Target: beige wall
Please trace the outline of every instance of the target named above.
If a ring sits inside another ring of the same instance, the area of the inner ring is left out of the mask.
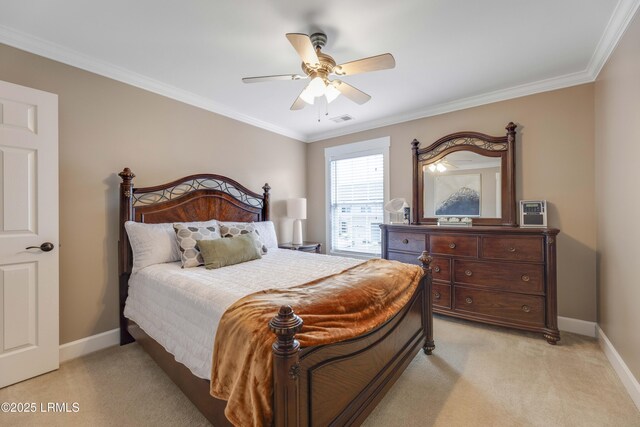
[[[594,174],[595,133],[598,141],[599,206],[617,206],[619,215],[636,210],[612,182],[623,182],[614,173],[632,173],[634,167],[619,168],[630,156],[625,153],[638,147],[631,135],[638,136],[638,91],[629,90],[633,76],[625,62],[633,60],[636,67],[640,61],[629,46],[628,34],[595,84],[598,127],[594,130],[594,85],[585,85],[506,101],[326,140],[305,144],[78,69],[0,45],[0,79],[59,94],[60,107],[60,143],[61,343],[68,342],[117,327],[117,172],[126,164],[138,175],[137,185],[149,185],[197,172],[208,171],[230,176],[258,192],[264,181],[271,183],[274,203],[271,211],[285,241],[290,237],[290,224],[282,219],[285,215],[284,198],[308,195],[307,239],[325,241],[324,147],[390,135],[390,196],[411,199],[411,168],[410,141],[417,137],[423,146],[448,133],[467,129],[501,136],[508,120],[518,123],[517,156],[517,198],[546,198],[550,204],[550,226],[561,228],[558,253],[559,315],[591,321],[596,319],[595,257],[596,253]],[[609,260],[620,246],[618,239],[630,238],[632,234],[622,232],[624,221],[610,222],[612,212],[607,211],[606,223],[602,214],[598,226],[600,269],[600,318],[603,328],[623,354],[640,361],[640,344],[626,335],[625,325],[638,320],[637,311],[615,309],[629,301],[639,301],[638,287],[632,288],[631,271],[612,269]],[[624,154],[605,152],[613,143],[629,145]],[[244,158],[229,162],[234,153],[245,154]],[[629,34],[638,34],[637,22]],[[638,377],[640,365],[632,367]],[[180,156],[185,151],[199,154]],[[634,101],[636,110],[627,108]]]
[[[639,186],[640,182],[640,72],[640,17],[636,16],[596,81],[595,87],[596,137],[596,179],[598,280],[598,317],[600,326],[637,379],[640,380],[640,334],[637,329],[640,324],[640,282],[638,274],[638,245],[640,237],[637,219],[640,208]]]
[[[140,186],[157,184],[195,173],[210,172],[230,176],[258,193],[266,180],[271,184],[273,200],[271,213],[276,222],[285,215],[284,198],[304,196],[306,144],[109,79],[5,46],[0,44],[0,80],[59,94],[60,217],[60,341],[65,343],[118,327],[117,247],[118,221],[118,172],[128,165],[138,176],[134,182]],[[282,227],[285,240],[291,228]]]
[[[509,121],[518,123],[516,194],[518,199],[545,199],[549,201],[549,226],[562,229],[558,241],[558,283],[559,315],[589,321],[596,321],[595,242],[594,157],[594,126],[593,83],[492,104],[357,133],[310,144],[307,155],[308,239],[325,241],[325,190],[324,147],[387,136],[391,136],[390,159],[390,198],[403,197],[411,201],[412,173],[410,143],[415,137],[425,146],[447,134],[464,130],[477,131],[493,135],[505,135],[504,128]]]

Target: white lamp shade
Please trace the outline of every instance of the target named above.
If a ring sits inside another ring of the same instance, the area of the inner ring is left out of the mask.
[[[331,84],[327,86],[327,89],[325,95],[327,99],[327,102],[330,103],[338,97],[341,93],[336,87]]]
[[[308,88],[315,98],[316,97],[317,97],[325,95],[326,91],[326,86],[322,78],[318,77],[314,77],[308,85]]]
[[[302,91],[302,92],[299,96],[303,101],[310,105],[313,105],[315,101],[315,97],[311,91],[308,86]]]
[[[295,219],[307,219],[307,207],[306,198],[295,198],[293,199],[287,199],[287,217]]]
[[[405,198],[395,198],[387,202],[384,206],[384,210],[391,213],[397,213],[402,212],[404,207],[408,207],[408,203],[407,205]]]

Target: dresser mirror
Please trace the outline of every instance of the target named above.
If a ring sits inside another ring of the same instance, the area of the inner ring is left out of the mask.
[[[417,140],[412,142],[414,168],[413,187],[414,224],[437,224],[439,219],[449,219],[451,225],[460,220],[460,225],[469,222],[473,225],[516,226],[515,191],[515,124],[509,123],[506,128],[507,132],[506,136],[494,137],[475,132],[460,132],[445,136],[427,147],[421,149]]]

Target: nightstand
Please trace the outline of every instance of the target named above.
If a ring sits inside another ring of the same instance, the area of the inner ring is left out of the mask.
[[[279,248],[284,249],[294,250],[306,252],[310,252],[321,253],[321,243],[313,242],[304,242],[300,245],[295,245],[291,243],[282,243],[278,245]]]

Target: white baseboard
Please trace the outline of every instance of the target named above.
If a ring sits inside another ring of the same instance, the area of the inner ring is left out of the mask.
[[[68,343],[60,345],[59,353],[60,355],[60,363],[68,361],[111,346],[119,345],[120,339],[120,329],[115,329],[84,338]]]
[[[612,366],[637,407],[640,411],[640,384],[634,376],[624,361],[600,327],[597,325],[597,334],[600,345]]]
[[[597,325],[596,322],[585,321],[583,320],[558,316],[558,328],[563,331],[574,333],[591,337],[596,337],[596,329]]]

